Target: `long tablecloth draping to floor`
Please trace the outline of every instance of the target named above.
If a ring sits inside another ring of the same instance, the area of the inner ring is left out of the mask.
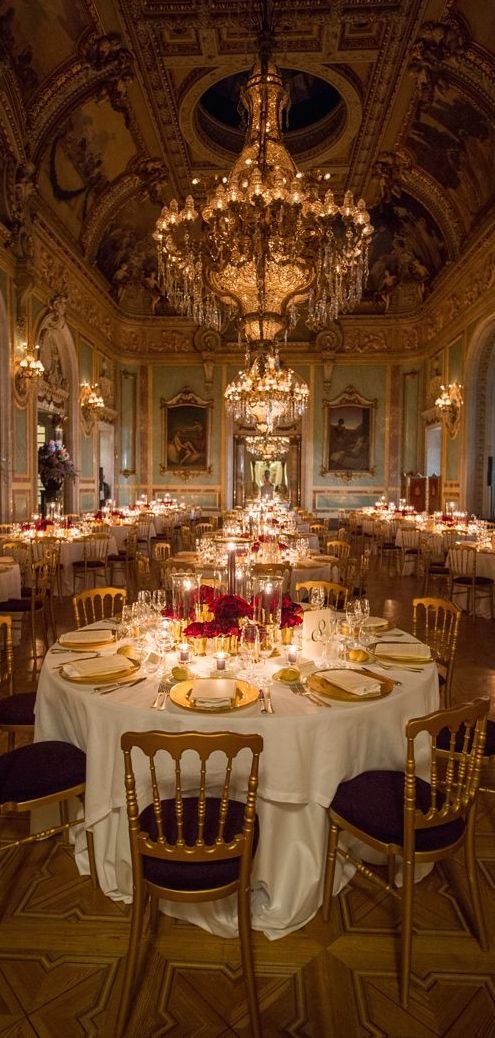
[[[191,712],[168,701],[164,710],[151,709],[157,690],[157,676],[150,676],[134,688],[124,687],[104,697],[62,678],[58,667],[65,658],[50,651],[45,658],[38,686],[35,739],[64,739],[82,748],[87,754],[86,825],[93,829],[100,886],[113,899],[131,900],[132,880],[120,736],[127,730],[207,731],[226,730],[261,733],[264,740],[257,806],[262,834],[252,869],[252,901],[253,927],[274,939],[303,926],[316,912],[321,902],[327,823],[326,810],[340,782],[370,768],[403,768],[405,757],[404,727],[409,718],[427,713],[438,707],[438,683],[435,665],[427,664],[418,674],[398,669],[388,675],[402,682],[388,697],[374,701],[332,702],[330,707],[319,707],[281,683],[272,684],[273,715],[261,714],[259,703],[227,715]],[[205,906],[161,904],[163,909],[223,936],[234,936],[238,930],[234,897]],[[84,829],[76,834],[75,855],[80,872],[88,872]],[[150,801],[149,791],[138,771],[138,797],[141,807]],[[339,862],[337,889],[347,881]],[[244,779],[240,776],[239,795],[242,800]],[[202,667],[212,667],[207,658]]]

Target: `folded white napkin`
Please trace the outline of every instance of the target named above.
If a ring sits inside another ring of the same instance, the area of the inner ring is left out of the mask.
[[[400,643],[381,641],[375,648],[375,655],[385,656],[399,659],[404,658],[408,659],[427,660],[431,659],[431,651],[429,646],[419,642],[412,642]]]
[[[68,677],[72,678],[93,677],[98,681],[103,675],[111,677],[115,674],[123,674],[134,671],[136,666],[135,662],[128,658],[118,654],[102,657],[104,658],[95,657],[63,664],[63,671]]]
[[[82,646],[86,643],[97,644],[101,644],[113,642],[113,632],[104,630],[94,629],[90,630],[79,630],[63,633],[59,639],[60,644],[71,643]]]
[[[193,690],[189,698],[192,704],[205,709],[218,709],[224,707],[228,708],[232,706],[236,693],[236,681],[228,679],[197,679],[194,683]]]
[[[379,681],[355,671],[349,670],[331,670],[327,671],[320,671],[314,677],[327,681],[331,684],[343,690],[359,697],[374,696],[378,695],[381,690],[381,685]]]
[[[381,617],[369,616],[364,622],[363,627],[371,629],[376,628],[387,627],[388,622],[385,618]]]

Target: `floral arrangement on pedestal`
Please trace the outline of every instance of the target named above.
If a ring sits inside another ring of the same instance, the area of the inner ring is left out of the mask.
[[[46,500],[54,500],[67,479],[74,480],[76,475],[75,469],[68,451],[61,442],[50,440],[38,448],[38,472],[45,491]]]
[[[184,630],[185,637],[199,638],[228,637],[238,637],[240,629],[240,621],[246,618],[251,619],[253,615],[253,608],[248,601],[240,596],[227,594],[216,596],[215,589],[202,584],[199,590],[199,606],[202,611],[206,605],[209,614],[207,619],[193,620]]]

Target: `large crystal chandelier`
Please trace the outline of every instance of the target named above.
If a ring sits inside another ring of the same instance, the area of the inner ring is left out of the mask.
[[[227,387],[225,391],[226,410],[236,420],[250,425],[255,424],[260,432],[270,432],[283,420],[289,423],[293,422],[304,413],[307,405],[309,390],[305,382],[291,369],[283,369],[280,364],[277,350],[273,347],[269,347],[265,350],[258,350],[252,360],[248,357],[245,367]]]
[[[282,141],[281,118],[289,99],[272,56],[273,34],[267,25],[267,0],[262,5],[262,28],[258,36],[259,54],[241,97],[249,119],[244,146],[233,167],[201,203],[190,194],[181,208],[176,199],[164,206],[153,236],[157,242],[159,275],[170,303],[181,313],[198,323],[220,328],[224,320],[238,314],[241,336],[249,343],[267,343],[295,325],[301,303],[307,304],[307,324],[314,329],[325,327],[341,313],[353,308],[360,300],[368,269],[368,251],[372,228],[363,198],[355,203],[351,191],[346,191],[341,205],[335,199],[329,183],[330,174],[319,170],[306,173],[299,172]]]
[[[287,455],[290,447],[290,437],[265,435],[245,436],[245,442],[247,450],[255,457],[264,461],[272,461],[281,459]]]

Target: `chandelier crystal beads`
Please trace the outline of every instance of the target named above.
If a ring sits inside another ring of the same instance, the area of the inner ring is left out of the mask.
[[[289,423],[293,422],[305,412],[309,395],[308,385],[291,369],[283,369],[280,364],[278,353],[273,347],[258,350],[253,358],[247,357],[246,366],[225,389],[226,410],[237,421],[250,425],[255,424],[261,433],[270,432],[283,420]]]
[[[270,55],[271,41],[260,36],[260,55],[240,96],[249,116],[244,147],[234,166],[202,203],[189,194],[181,209],[176,198],[163,208],[154,235],[157,244],[159,275],[170,303],[183,315],[219,330],[225,320],[238,315],[241,334],[248,343],[271,341],[295,325],[301,303],[307,303],[307,324],[317,330],[359,303],[368,271],[368,252],[372,229],[364,200],[354,201],[351,191],[346,192],[339,206],[330,187],[330,174],[320,171],[300,172],[283,144],[281,126],[282,114],[289,101],[280,74]]]
[[[277,436],[259,436],[246,436],[245,441],[246,447],[250,454],[259,459],[266,461],[272,461],[281,459],[287,455],[290,447],[290,441],[289,437]]]

